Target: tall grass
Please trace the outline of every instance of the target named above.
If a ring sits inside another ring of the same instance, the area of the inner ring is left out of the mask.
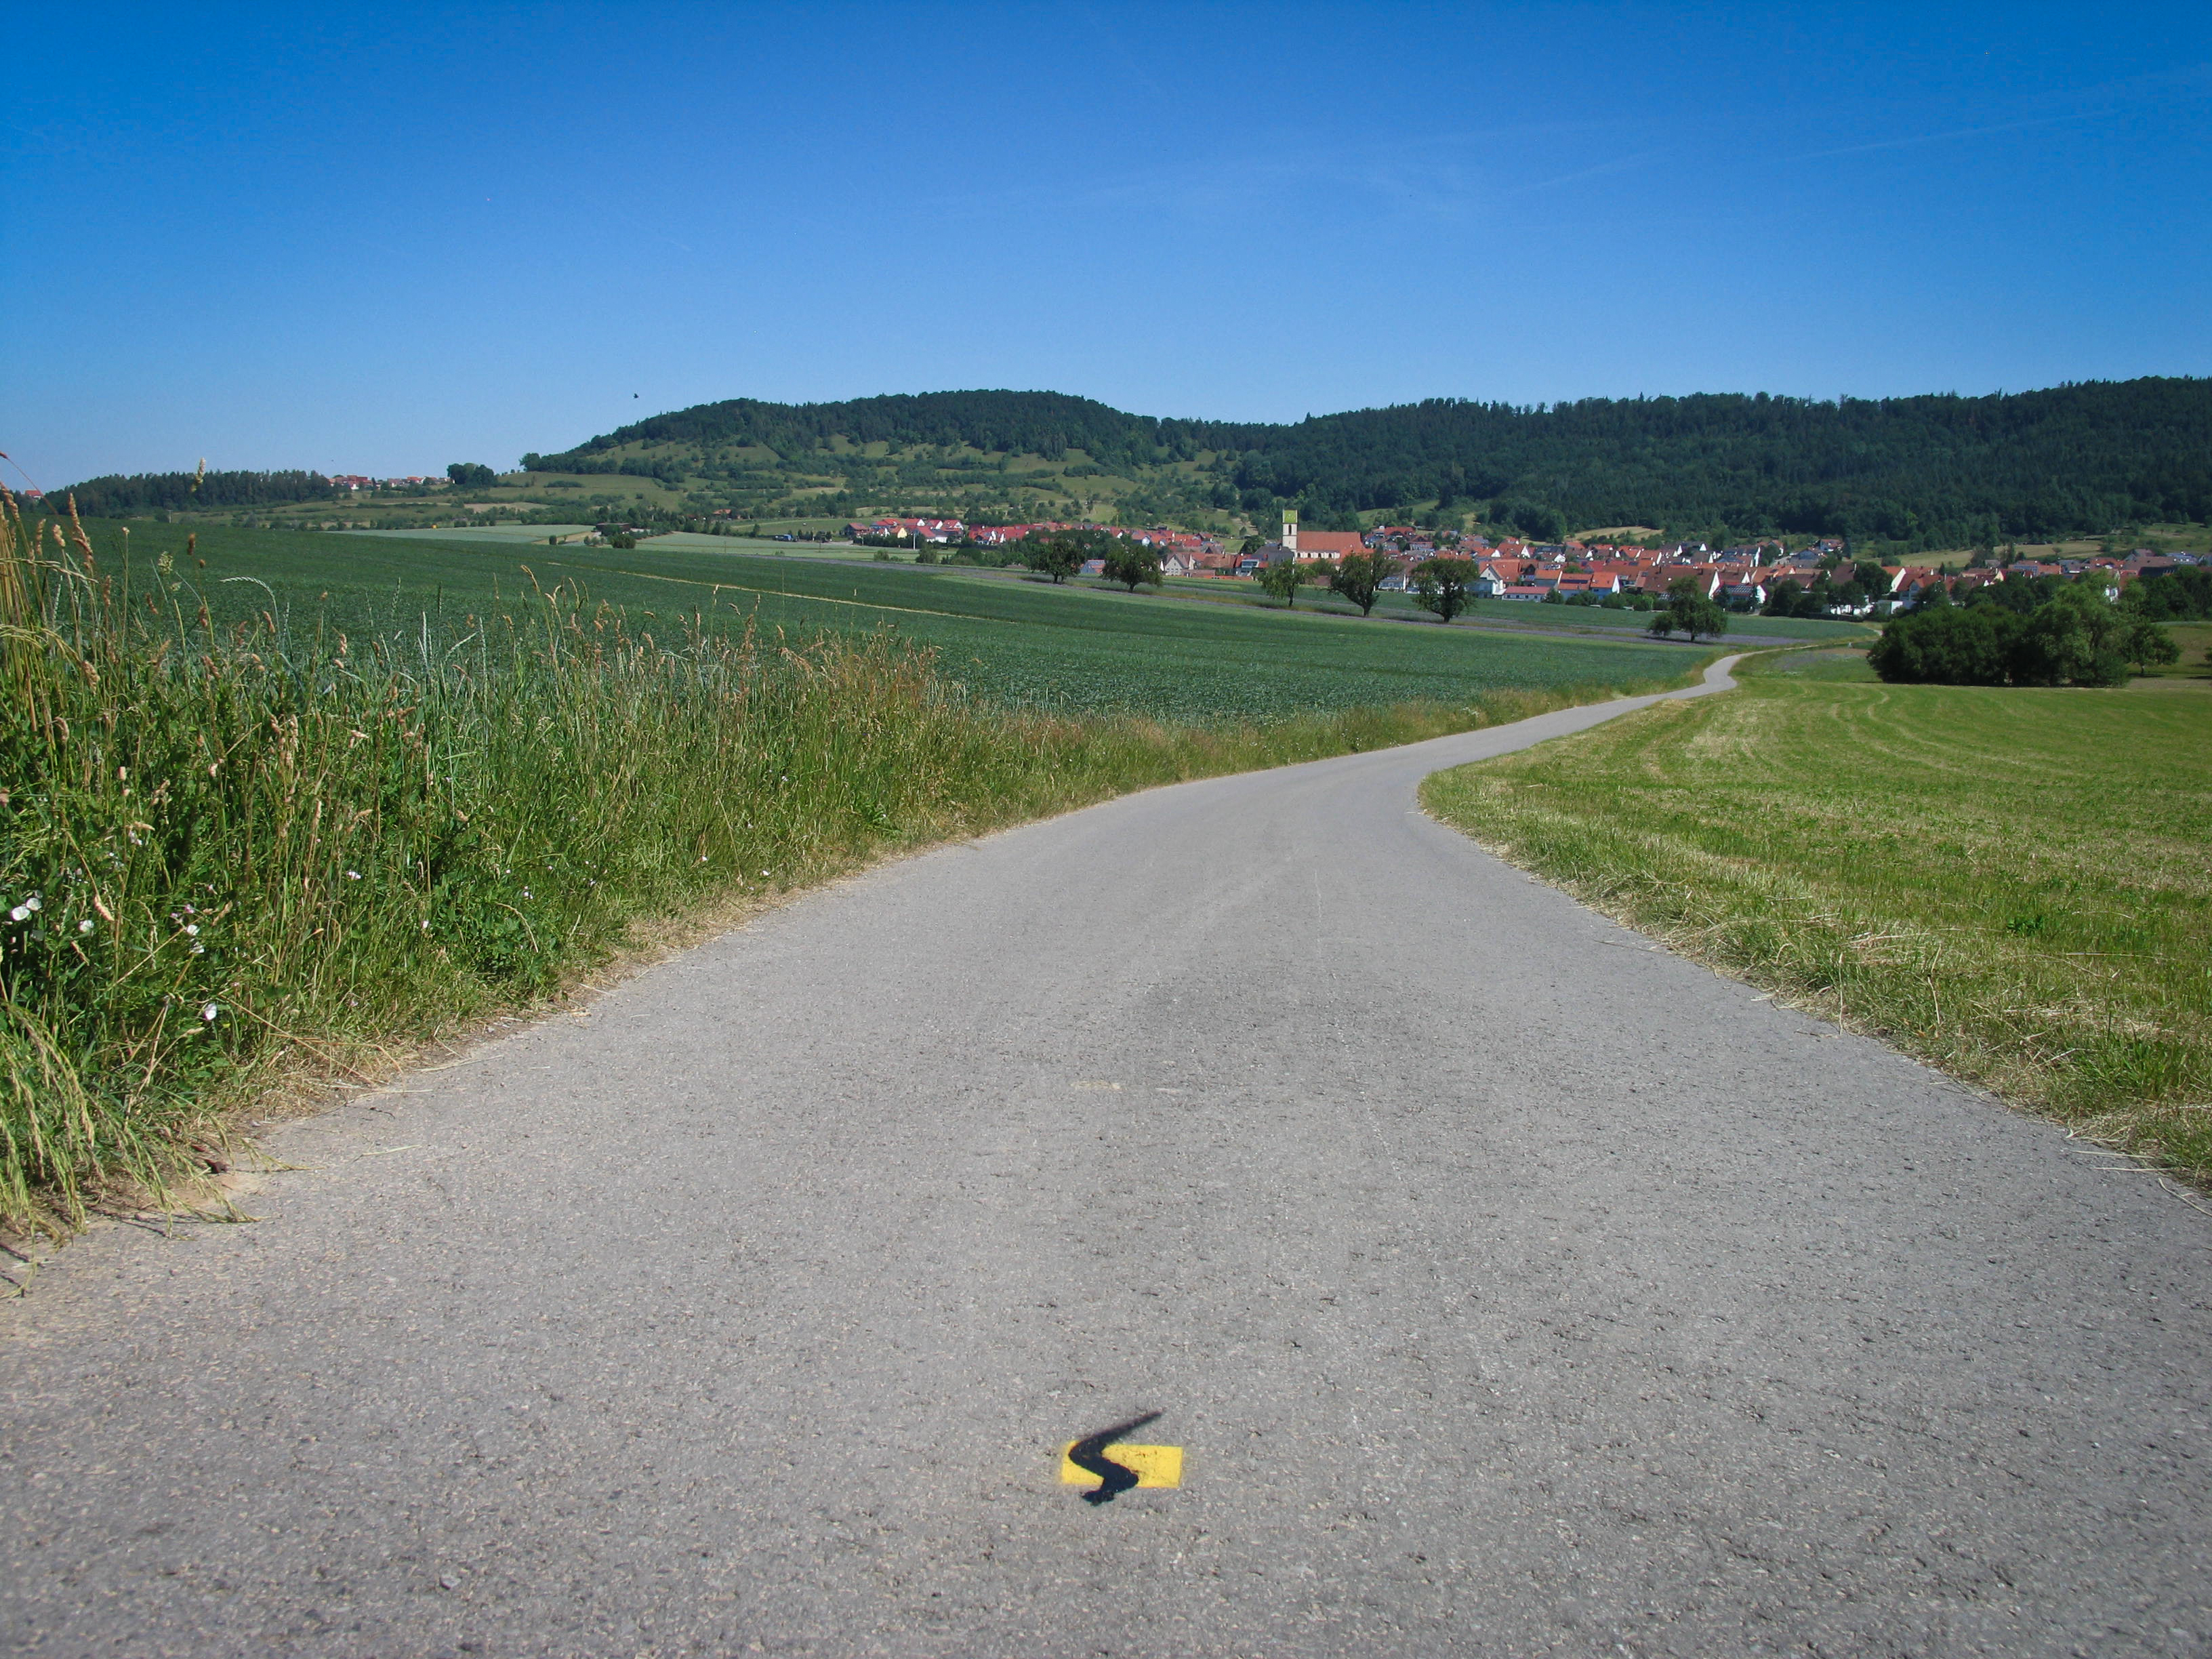
[[[1210,728],[1005,714],[945,693],[927,654],[878,637],[785,640],[701,616],[664,634],[639,631],[568,587],[539,592],[531,610],[395,639],[289,634],[273,602],[258,621],[221,625],[169,556],[148,570],[98,561],[80,526],[26,520],[0,495],[0,1222],[66,1226],[105,1192],[162,1188],[234,1108],[289,1070],[338,1069],[365,1045],[417,1038],[546,994],[603,957],[641,916],[674,913],[703,897],[799,886],[888,848],[981,830],[1160,782],[1403,742],[1615,693],[1606,684]]]

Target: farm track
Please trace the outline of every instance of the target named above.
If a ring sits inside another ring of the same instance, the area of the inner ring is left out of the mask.
[[[1158,790],[903,861],[807,897],[561,1015],[278,1134],[254,1224],[101,1231],[61,1253],[8,1314],[0,1638],[11,1653],[1175,1655],[2174,1654],[2205,1649],[2212,1224],[2129,1165],[1665,953],[1491,858],[1414,807],[1422,775],[1596,725],[1640,699],[1369,754]],[[1156,1411],[1141,1439],[1183,1449],[1182,1485],[1085,1504],[1059,1474],[1062,1446]]]

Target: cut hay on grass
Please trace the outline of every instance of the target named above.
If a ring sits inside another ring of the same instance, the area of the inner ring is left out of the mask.
[[[2120,690],[1880,685],[1854,653],[1816,653],[1754,665],[1733,696],[1660,705],[1572,738],[1431,778],[1423,796],[1431,811],[1498,852],[1674,949],[1998,1092],[2202,1181],[2212,1180],[2212,685],[2184,680],[2141,680]]]

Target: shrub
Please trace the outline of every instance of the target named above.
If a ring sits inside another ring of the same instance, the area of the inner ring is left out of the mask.
[[[2012,635],[2019,624],[2010,614],[1988,607],[1952,608],[1911,612],[1887,623],[1879,642],[1869,650],[1868,661],[1881,678],[1890,682],[1996,685],[2008,683]]]
[[[1995,603],[1923,609],[1890,620],[1868,658],[1883,680],[1903,683],[2040,686],[2112,686],[2126,682],[2130,644],[2130,622],[2091,587],[2077,585],[2062,588],[2026,615]]]

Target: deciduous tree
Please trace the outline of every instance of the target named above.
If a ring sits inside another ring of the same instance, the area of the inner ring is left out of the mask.
[[[1073,535],[1064,534],[1035,534],[1024,538],[1021,545],[1022,559],[1028,568],[1048,576],[1056,585],[1079,571],[1087,555]]]
[[[2154,622],[2137,617],[2129,623],[2123,647],[2124,657],[2139,673],[2179,663],[2181,655],[2178,642],[2168,629]]]
[[[1142,583],[1159,587],[1163,585],[1162,559],[1157,550],[1148,546],[1127,538],[1116,538],[1115,547],[1103,556],[1103,574],[1110,580],[1124,583],[1132,593]]]
[[[1466,609],[1468,599],[1468,588],[1476,570],[1473,561],[1462,558],[1432,557],[1414,566],[1411,573],[1415,585],[1415,603],[1447,625]]]
[[[1294,608],[1296,593],[1298,588],[1313,580],[1316,573],[1312,564],[1302,564],[1292,558],[1286,557],[1261,568],[1256,579],[1262,589],[1271,596],[1283,601],[1289,608]]]
[[[1701,633],[1717,638],[1727,632],[1728,617],[1723,608],[1710,598],[1694,579],[1680,577],[1669,584],[1666,605],[1655,614],[1647,631],[1664,638],[1678,629],[1687,634],[1693,642]]]
[[[1382,552],[1346,555],[1328,572],[1328,581],[1332,592],[1358,606],[1364,616],[1370,615],[1378,598],[1382,583],[1395,572],[1396,562]]]

